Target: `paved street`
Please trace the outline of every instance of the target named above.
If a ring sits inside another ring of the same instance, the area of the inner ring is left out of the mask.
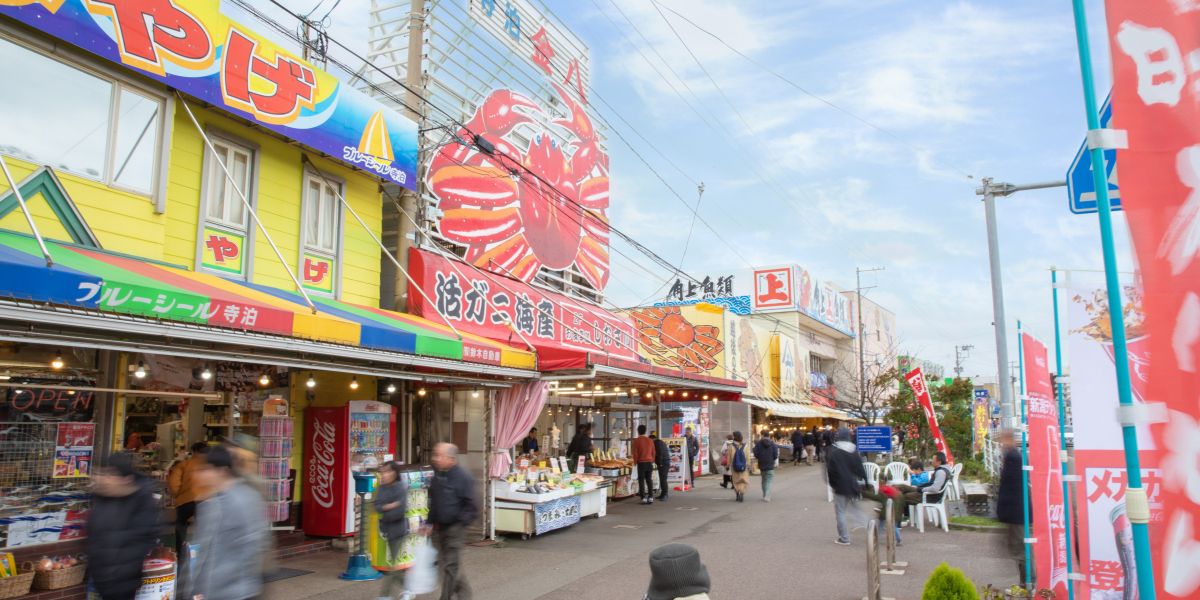
[[[865,533],[857,530],[849,547],[835,545],[833,508],[826,500],[820,468],[784,466],[776,477],[772,503],[763,503],[754,477],[744,505],[732,501],[733,494],[719,487],[719,477],[704,478],[696,492],[674,494],[669,502],[646,507],[628,500],[610,505],[607,518],[586,520],[566,530],[527,540],[509,539],[500,547],[468,548],[464,565],[478,600],[575,600],[641,598],[649,578],[647,555],[657,545],[675,541],[696,546],[711,575],[713,599],[777,598],[860,599],[865,595]],[[1009,584],[1014,566],[1002,557],[1001,536],[995,534],[927,529],[925,535],[905,528],[904,546],[898,549],[898,559],[911,563],[904,576],[883,576],[884,596],[900,599],[917,599],[927,576],[943,559],[962,569],[977,583]],[[335,577],[345,565],[344,553],[327,552],[285,562],[282,566],[316,572],[276,582],[269,587],[267,597],[278,600],[304,598],[357,599],[377,598],[380,583],[346,583]]]

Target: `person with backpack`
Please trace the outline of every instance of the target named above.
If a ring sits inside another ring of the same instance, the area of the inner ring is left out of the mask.
[[[739,430],[732,433],[733,439],[727,451],[726,461],[730,468],[730,474],[737,502],[744,502],[744,494],[749,484],[749,464],[742,434]]]
[[[729,488],[732,484],[732,479],[731,475],[732,471],[729,461],[729,451],[733,443],[733,435],[728,433],[722,445],[718,461],[719,461],[722,477],[721,488]]]
[[[826,449],[826,469],[828,483],[835,496],[835,511],[838,538],[834,542],[840,545],[850,545],[850,540],[846,520],[846,513],[856,510],[857,502],[861,497],[863,488],[867,478],[863,464],[856,451],[856,446],[851,440],[849,428],[842,428],[837,431],[834,444]]]
[[[763,498],[764,502],[770,502],[770,491],[776,463],[779,458],[779,449],[766,430],[763,430],[761,438],[752,451],[758,463],[761,474]]]

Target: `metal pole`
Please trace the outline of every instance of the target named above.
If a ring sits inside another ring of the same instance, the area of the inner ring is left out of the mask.
[[[1096,193],[1109,311],[1119,403],[1123,411],[1128,411],[1133,406],[1120,285],[1111,222],[1111,204],[1108,194],[1107,172],[1103,156],[1104,150],[1099,144],[1088,144]],[[1129,418],[1121,423],[1125,454],[1127,487],[1125,501],[1134,544],[1139,596],[1143,600],[1156,600],[1155,580],[1148,532],[1149,508],[1142,482],[1136,424]],[[1072,0],[1087,120],[1089,132],[1100,130],[1095,94],[1085,9],[1083,0]]]
[[[1011,387],[1003,383],[1009,380],[1008,365],[1008,353],[1005,310],[1004,305],[998,234],[996,220],[995,197],[992,188],[992,178],[983,178],[983,196],[988,244],[994,319],[994,330],[996,349],[997,373],[1001,399],[1002,417],[1007,427],[1014,425],[1015,406]]]
[[[1058,294],[1057,269],[1051,268],[1054,326],[1056,370],[1056,391],[1058,406],[1059,429],[1060,439],[1060,456],[1065,517],[1067,585],[1068,589],[1068,600],[1074,600],[1073,582],[1071,578],[1072,568],[1072,554],[1073,548],[1071,531],[1073,522],[1068,481],[1069,462],[1066,448],[1065,427],[1065,404],[1064,387],[1062,381],[1063,373]]]
[[[410,109],[408,114],[417,124],[419,130],[423,130],[424,126],[422,100],[417,91],[424,88],[423,76],[424,0],[411,0],[410,10],[405,80],[405,84],[408,89],[405,102]],[[407,264],[410,249],[420,228],[415,226],[411,228],[404,218],[397,221],[397,255]],[[420,170],[418,166],[416,191],[406,190],[401,191],[400,209],[415,222],[423,185]],[[394,306],[397,311],[406,311],[408,307],[409,281],[405,274],[397,273],[395,277]],[[423,160],[418,160],[418,165],[423,164]]]
[[[859,365],[859,406],[865,408],[866,401],[865,398],[865,348],[863,331],[862,310],[862,297],[861,276],[862,270],[856,267],[857,318],[857,322]]]
[[[878,548],[877,519],[872,519],[868,522],[867,529],[867,541],[866,545],[867,563],[867,593],[866,600],[882,600],[881,593],[880,563],[878,559]]]
[[[1017,323],[1018,345],[1018,376],[1020,396],[1020,403],[1022,466],[1022,497],[1024,529],[1025,576],[1027,589],[1033,592],[1033,567],[1030,531],[1031,523],[1029,489],[1029,476],[1030,470],[1028,452],[1028,427],[1025,397],[1025,390],[1022,329],[1020,319]]]
[[[37,242],[46,262],[48,268],[53,266],[53,260],[45,243],[26,204],[22,194],[16,182],[10,172],[7,164],[3,157],[4,156],[0,156],[0,165],[11,188],[14,196]]]

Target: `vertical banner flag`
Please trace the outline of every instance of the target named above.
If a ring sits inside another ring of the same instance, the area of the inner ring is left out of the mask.
[[[905,379],[913,390],[927,418],[931,434],[938,451],[945,453],[949,463],[954,463],[954,458],[939,427],[932,400],[922,369],[919,367],[905,374]]]
[[[972,408],[973,438],[972,449],[972,454],[979,454],[983,452],[985,443],[989,429],[990,419],[989,411],[990,397],[987,389],[979,388],[974,390],[974,402]]]
[[[1033,547],[1037,588],[1053,590],[1056,598],[1065,598],[1067,594],[1067,569],[1066,520],[1062,484],[1058,411],[1048,366],[1048,351],[1040,341],[1026,333],[1022,333],[1022,350],[1024,358],[1029,463],[1031,467],[1030,478],[1033,536],[1037,541]]]
[[[1200,2],[1180,0],[1106,0],[1106,11],[1113,69],[1113,128],[1127,132],[1127,149],[1119,149],[1122,196],[1143,287],[1146,333],[1151,337],[1148,399],[1160,405],[1150,412],[1166,418],[1150,426],[1156,449],[1142,452],[1155,460],[1162,470],[1162,520],[1150,523],[1151,548],[1159,554],[1153,562],[1158,599],[1200,598],[1200,462],[1200,318],[1200,88],[1195,84],[1200,73]]]

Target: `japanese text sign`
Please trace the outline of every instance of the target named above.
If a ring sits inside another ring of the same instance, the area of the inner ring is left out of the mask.
[[[410,271],[424,292],[410,294],[414,312],[438,322],[442,315],[457,327],[470,332],[522,346],[522,336],[534,345],[606,354],[625,359],[637,359],[634,327],[628,318],[616,315],[601,308],[538,289],[518,281],[476,270],[465,264],[451,261],[428,252],[414,249],[410,255]]]
[[[1038,541],[1033,547],[1037,587],[1054,590],[1056,597],[1065,597],[1067,593],[1067,553],[1066,538],[1067,516],[1064,503],[1060,457],[1060,439],[1057,405],[1053,399],[1046,347],[1034,337],[1023,332],[1022,342],[1026,403],[1030,487],[1033,535]]]
[[[703,300],[718,298],[726,298],[733,295],[733,289],[734,275],[725,275],[716,277],[706,276],[700,281],[690,279],[686,282],[681,278],[677,278],[671,285],[666,296],[665,301],[685,302],[698,299]]]
[[[384,179],[413,189],[417,152],[416,124],[220,13],[220,3],[207,0],[8,0],[0,3],[0,12],[25,24],[256,123],[297,142],[333,156]]]
[[[777,310],[794,310],[796,306],[796,291],[794,283],[793,270],[790,266],[774,268],[755,270],[753,274],[753,288],[751,296],[754,310],[758,312]]]
[[[1127,132],[1128,148],[1117,150],[1121,168],[1121,198],[1128,222],[1142,288],[1150,357],[1147,400],[1158,403],[1167,418],[1150,426],[1155,448],[1141,452],[1163,469],[1163,522],[1150,524],[1151,552],[1160,555],[1153,563],[1158,599],[1200,597],[1200,431],[1200,281],[1200,85],[1200,2],[1179,0],[1107,0],[1106,11],[1113,69],[1113,128]],[[1129,518],[1137,518],[1131,502]]]
[[[239,276],[245,276],[245,252],[246,239],[243,235],[208,226],[203,229],[201,244],[201,264],[204,268]]]
[[[494,39],[504,45],[512,53],[524,59],[539,72],[555,82],[573,90],[581,102],[587,104],[587,88],[589,84],[589,60],[587,49],[579,39],[567,29],[557,26],[536,8],[533,3],[526,0],[470,0],[469,12],[473,20]]]
[[[937,450],[946,454],[949,463],[953,463],[954,459],[943,434],[938,424],[938,420],[932,402],[932,398],[922,369],[919,367],[905,374],[904,378],[912,389],[927,418],[929,429]]]

